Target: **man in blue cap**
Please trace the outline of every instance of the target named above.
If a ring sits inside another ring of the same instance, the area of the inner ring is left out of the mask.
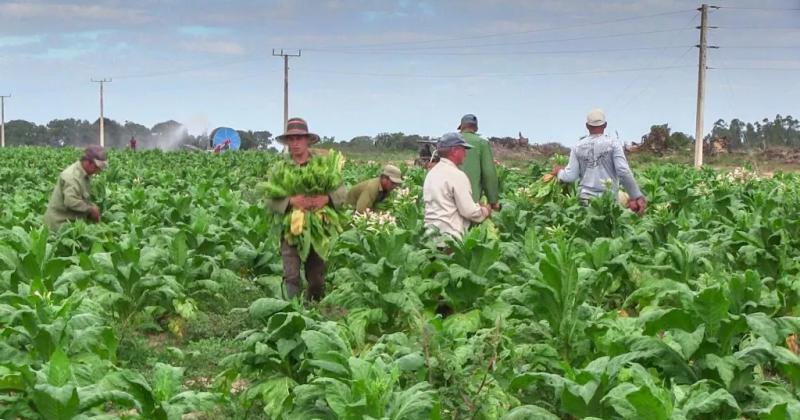
[[[460,133],[447,133],[442,136],[437,143],[437,152],[440,157],[440,162],[429,171],[425,179],[423,187],[423,198],[425,206],[425,214],[424,219],[426,227],[434,229],[449,235],[458,240],[462,239],[471,223],[480,223],[491,215],[492,210],[489,205],[480,205],[473,198],[470,182],[467,176],[458,166],[464,162],[467,152],[472,146],[466,142]]]
[[[499,184],[491,146],[489,142],[477,135],[478,125],[477,117],[472,114],[466,114],[461,119],[458,129],[466,142],[473,147],[468,151],[461,168],[469,178],[472,190],[472,198],[479,203],[484,194],[493,210],[500,210],[499,197]]]

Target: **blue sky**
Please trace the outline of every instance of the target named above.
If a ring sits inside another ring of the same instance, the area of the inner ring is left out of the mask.
[[[697,2],[678,0],[602,1],[510,0],[330,0],[308,1],[115,0],[73,1],[0,0],[0,94],[13,94],[6,104],[6,119],[24,119],[43,124],[52,119],[72,117],[94,120],[98,117],[98,88],[89,78],[113,78],[106,88],[106,116],[121,122],[128,120],[150,125],[169,119],[181,120],[194,134],[223,125],[241,129],[280,131],[283,115],[283,60],[271,55],[273,48],[300,48],[303,56],[290,60],[290,116],[304,116],[314,132],[340,139],[398,131],[434,136],[454,130],[462,113],[477,114],[482,134],[501,136],[522,133],[535,142],[559,141],[570,145],[584,133],[585,112],[596,106],[606,110],[610,128],[626,141],[637,140],[653,124],[668,123],[674,129],[694,134],[698,30]],[[709,43],[721,47],[709,52],[705,127],[708,131],[717,118],[751,121],[778,114],[800,115],[800,10],[800,0],[714,2],[722,8],[711,13]]]

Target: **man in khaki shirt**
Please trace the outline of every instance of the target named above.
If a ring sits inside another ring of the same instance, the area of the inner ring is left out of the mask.
[[[467,149],[472,148],[459,133],[446,133],[437,143],[437,152],[441,158],[439,163],[428,172],[423,185],[423,198],[425,206],[425,225],[455,238],[461,240],[469,227],[471,223],[480,223],[491,215],[492,209],[487,205],[480,205],[473,200],[470,181],[465,173],[458,168],[465,158]]]
[[[44,216],[44,223],[53,231],[57,231],[65,222],[83,219],[98,222],[101,216],[99,208],[90,201],[90,177],[102,171],[107,165],[107,153],[100,145],[93,145],[86,148],[80,160],[72,164],[61,172],[51,195],[47,209]]]
[[[304,270],[308,285],[307,300],[320,301],[324,295],[326,266],[325,262],[312,247],[305,264],[302,263],[297,247],[289,244],[286,240],[281,238],[281,250],[284,272],[284,280],[287,297],[291,299],[301,291],[301,269]],[[320,140],[319,135],[309,132],[307,122],[300,118],[293,118],[288,120],[285,133],[277,137],[277,141],[288,148],[288,157],[295,165],[304,166],[314,158],[309,147]],[[312,196],[300,195],[267,200],[267,208],[272,212],[283,215],[294,209],[313,211],[328,206],[338,209],[344,204],[346,197],[346,188],[342,185],[334,191],[325,194]]]
[[[357,212],[362,213],[368,209],[373,209],[379,203],[383,201],[396,186],[404,183],[400,169],[393,165],[386,165],[382,171],[380,177],[364,181],[356,185],[348,192],[347,201],[350,206],[354,207]]]

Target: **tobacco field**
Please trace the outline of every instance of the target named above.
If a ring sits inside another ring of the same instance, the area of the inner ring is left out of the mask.
[[[781,173],[762,179],[745,170],[729,173],[658,164],[636,169],[636,177],[651,206],[641,219],[606,196],[582,208],[569,188],[543,190],[537,181],[550,167],[539,162],[520,169],[500,168],[503,210],[475,229],[448,255],[439,253],[423,229],[421,195],[424,170],[408,167],[406,187],[393,193],[382,214],[354,217],[344,214],[344,231],[331,246],[325,299],[315,305],[283,300],[278,229],[255,189],[279,156],[264,153],[112,152],[108,169],[93,179],[94,200],[102,208],[102,224],[74,223],[53,234],[42,227],[42,216],[58,173],[80,156],[76,149],[10,148],[0,151],[0,418],[7,419],[664,419],[800,419],[800,176]],[[381,163],[347,161],[343,179],[349,186],[379,174]]]

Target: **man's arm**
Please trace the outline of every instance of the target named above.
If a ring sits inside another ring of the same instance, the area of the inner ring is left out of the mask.
[[[93,204],[85,200],[80,193],[79,181],[75,179],[63,179],[63,198],[65,207],[75,212],[87,214],[88,215],[90,211],[94,206]]]
[[[622,146],[619,142],[614,142],[613,149],[613,162],[616,173],[625,189],[632,200],[640,197],[643,195],[640,190],[636,182],[625,155]]]
[[[570,151],[570,155],[568,165],[564,168],[558,171],[557,176],[560,181],[566,183],[570,183],[576,181],[580,176],[580,168],[578,159],[573,147],[573,149]]]
[[[482,207],[477,203],[473,201],[469,181],[464,173],[463,177],[451,180],[450,183],[453,193],[454,200],[459,213],[463,217],[474,222],[479,223],[483,221],[489,214],[486,208]]]
[[[484,142],[482,140],[481,145],[483,149],[481,152],[481,179],[482,185],[486,193],[487,199],[489,204],[495,204],[499,202],[499,183],[496,168],[494,162],[493,154],[491,145],[488,141]]]

